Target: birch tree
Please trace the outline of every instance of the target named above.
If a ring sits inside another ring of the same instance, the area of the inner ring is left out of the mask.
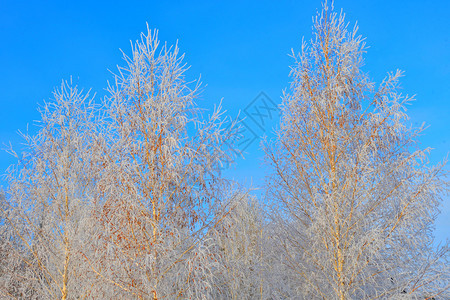
[[[266,278],[267,274],[263,268],[264,251],[263,238],[264,223],[263,220],[263,211],[256,198],[249,195],[248,192],[239,191],[235,194],[229,195],[224,195],[224,204],[228,206],[223,210],[227,213],[223,216],[222,220],[211,234],[211,243],[214,247],[214,257],[219,263],[218,268],[215,269],[215,277],[213,283],[218,287],[214,290],[218,292],[212,296],[215,299],[265,299],[267,292]]]
[[[400,71],[390,73],[377,87],[361,69],[363,63],[364,41],[357,33],[357,27],[349,29],[342,13],[338,14],[326,3],[314,19],[313,36],[309,43],[303,41],[301,54],[293,54],[295,63],[291,70],[292,83],[289,91],[283,95],[281,124],[275,142],[266,145],[265,149],[272,172],[268,180],[268,194],[276,208],[273,219],[280,229],[277,235],[279,247],[283,254],[283,262],[290,271],[289,275],[298,285],[288,298],[357,299],[396,298],[405,297],[420,299],[435,297],[449,298],[448,246],[433,249],[433,223],[443,196],[448,190],[448,183],[445,179],[444,163],[432,167],[427,158],[430,149],[419,149],[418,138],[425,128],[409,126],[406,107],[414,98],[398,92]]]
[[[199,91],[199,82],[187,82],[184,76],[187,69],[177,47],[160,46],[156,31],[149,32],[133,45],[131,57],[124,55],[126,66],[120,69],[101,108],[71,84],[65,83],[54,94],[54,101],[45,104],[41,112],[40,128],[36,136],[24,135],[27,148],[21,156],[12,151],[20,163],[9,168],[7,197],[1,202],[0,291],[6,298],[33,299],[137,299],[186,298],[205,299],[227,297],[217,285],[221,261],[214,235],[218,226],[229,214],[228,209],[236,194],[229,183],[220,176],[221,163],[231,161],[229,140],[236,132],[236,124],[225,121],[220,105],[208,117],[204,117],[195,102]]]
[[[156,31],[148,31],[132,46],[132,55],[124,56],[126,67],[120,67],[114,83],[109,89],[110,96],[105,100],[109,125],[104,129],[109,141],[104,154],[104,166],[102,179],[98,186],[103,201],[97,217],[103,229],[98,238],[98,256],[92,265],[93,270],[108,283],[104,297],[129,297],[141,299],[182,298],[208,298],[212,291],[211,278],[217,262],[204,238],[220,221],[222,203],[218,195],[228,184],[218,176],[222,161],[230,159],[226,151],[225,142],[233,132],[234,125],[226,127],[219,107],[207,118],[203,117],[195,102],[199,91],[199,82],[187,82],[185,78],[186,67],[177,46],[160,45]]]
[[[95,153],[95,111],[90,98],[68,82],[64,82],[54,93],[54,100],[45,104],[42,109],[38,132],[35,136],[23,135],[26,142],[26,150],[20,155],[12,152],[19,160],[18,164],[10,167],[7,178],[9,182],[7,203],[2,207],[3,226],[6,226],[6,240],[8,254],[1,280],[5,287],[2,291],[5,296],[23,299],[74,299],[86,296],[91,288],[87,266],[81,254],[90,242],[89,210],[92,206],[96,176],[94,171],[96,162]]]

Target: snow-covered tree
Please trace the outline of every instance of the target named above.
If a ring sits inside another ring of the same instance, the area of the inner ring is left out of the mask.
[[[133,45],[131,57],[125,56],[126,66],[120,69],[115,78],[115,84],[109,87],[110,95],[106,100],[108,126],[104,130],[108,140],[104,151],[102,177],[98,187],[102,200],[101,207],[97,213],[97,219],[103,228],[98,237],[98,256],[92,263],[93,269],[111,285],[106,286],[104,297],[135,297],[140,299],[181,298],[207,298],[212,288],[209,284],[216,261],[205,239],[208,234],[220,221],[222,202],[218,195],[228,184],[218,176],[222,162],[229,159],[225,142],[234,131],[234,124],[225,128],[220,107],[207,118],[203,118],[194,101],[198,93],[198,83],[189,83],[184,79],[186,69],[177,47],[160,46],[156,31],[149,32]]]
[[[1,274],[3,293],[13,298],[28,299],[73,299],[86,296],[90,292],[92,281],[88,280],[87,266],[82,254],[91,241],[90,234],[89,213],[94,195],[96,175],[95,139],[95,109],[88,97],[71,84],[63,82],[62,87],[54,92],[54,101],[45,104],[41,112],[42,119],[38,133],[34,136],[24,135],[27,149],[21,156],[15,154],[19,160],[18,165],[10,167],[8,175],[9,186],[7,192],[8,198],[2,206],[2,224],[6,229],[2,237],[6,242],[8,256],[3,263],[6,271]]]
[[[420,150],[417,141],[424,128],[415,128],[408,124],[405,105],[414,99],[398,92],[398,80],[402,73],[398,71],[390,74],[377,88],[362,71],[364,46],[363,39],[357,35],[357,28],[349,30],[342,14],[336,14],[325,1],[322,11],[314,18],[313,37],[309,43],[303,42],[301,55],[292,54],[296,60],[291,72],[292,81],[290,91],[283,96],[281,124],[275,142],[266,145],[267,158],[272,170],[268,183],[268,194],[275,207],[273,219],[279,229],[277,235],[282,261],[289,270],[289,276],[297,282],[297,289],[288,298],[365,299],[407,297],[412,298],[449,297],[449,271],[445,261],[448,256],[448,246],[434,250],[432,231],[435,218],[443,196],[448,190],[443,164],[431,167],[427,159],[428,149]]]
[[[45,104],[41,112],[40,128],[36,136],[24,135],[28,149],[20,156],[11,150],[20,162],[9,170],[7,196],[1,201],[0,290],[3,296],[13,298],[60,299],[118,299],[203,298],[226,297],[214,283],[219,280],[221,263],[217,245],[217,227],[226,217],[236,194],[229,183],[220,177],[222,162],[231,160],[228,138],[236,134],[235,123],[225,123],[220,106],[206,119],[194,102],[199,91],[199,83],[185,81],[186,67],[177,47],[160,46],[156,31],[150,32],[133,45],[131,57],[125,56],[127,66],[119,69],[114,85],[109,87],[109,93],[101,108],[71,84],[65,83],[54,94],[54,101]]]
[[[214,258],[218,261],[218,268],[215,269],[215,276],[214,281],[216,294],[212,294],[214,299],[256,299],[265,298],[264,294],[267,294],[266,275],[263,268],[263,259],[264,255],[263,246],[263,231],[264,227],[263,216],[263,211],[255,198],[249,195],[248,192],[238,191],[236,188],[237,193],[223,196],[223,203],[228,206],[222,211],[226,212],[223,216],[221,221],[215,229],[208,237],[210,242],[213,247]]]

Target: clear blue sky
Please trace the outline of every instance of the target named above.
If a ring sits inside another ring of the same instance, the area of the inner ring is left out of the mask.
[[[199,106],[210,108],[223,98],[223,105],[233,117],[263,91],[278,105],[282,89],[288,86],[288,73],[292,60],[288,55],[291,48],[299,51],[302,36],[311,37],[312,18],[321,1],[185,1],[40,1],[0,0],[0,144],[9,143],[19,146],[18,130],[26,131],[26,126],[39,118],[37,107],[45,99],[50,99],[53,88],[72,75],[79,86],[95,91],[99,97],[103,96],[107,81],[112,78],[107,69],[114,70],[117,64],[122,64],[119,48],[129,53],[130,41],[138,39],[140,31],[146,31],[146,22],[153,28],[159,29],[161,40],[173,43],[178,40],[182,52],[186,53],[186,62],[192,66],[188,74],[193,80],[201,74],[206,87]],[[403,93],[417,94],[417,100],[408,111],[413,123],[425,122],[431,126],[421,139],[422,145],[434,148],[430,159],[434,162],[441,160],[450,150],[450,36],[450,1],[397,1],[379,0],[359,1],[337,0],[334,7],[343,9],[352,25],[357,19],[362,34],[369,46],[365,69],[376,82],[380,82],[387,72],[398,68],[404,70],[406,76],[402,79]],[[247,149],[247,159],[238,161],[238,166],[228,174],[260,184],[264,176],[258,163],[262,155],[256,141]],[[450,238],[450,198],[447,197],[442,216],[438,218],[436,235],[438,239]],[[1,174],[15,160],[7,154],[0,152],[0,170]],[[265,132],[270,135],[270,123]],[[259,136],[263,130],[255,130]]]

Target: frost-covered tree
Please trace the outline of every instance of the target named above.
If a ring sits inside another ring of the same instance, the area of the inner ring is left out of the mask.
[[[227,218],[234,197],[240,197],[220,175],[221,164],[232,159],[226,141],[235,134],[235,123],[225,123],[220,107],[206,118],[195,103],[200,84],[184,80],[186,67],[177,47],[160,46],[156,31],[150,32],[133,45],[131,57],[125,56],[127,65],[118,72],[101,108],[71,84],[65,83],[54,94],[54,101],[43,105],[39,130],[35,136],[24,135],[27,147],[24,153],[20,155],[11,150],[20,162],[10,168],[7,176],[9,184],[5,198],[1,198],[0,265],[0,291],[4,297],[26,299],[146,299],[177,298],[206,299],[226,297],[226,291],[222,291],[215,282],[224,282],[219,271],[224,270],[218,245],[222,236],[216,227]]]
[[[282,261],[289,271],[290,280],[296,281],[296,288],[290,290],[288,298],[359,299],[394,298],[405,297],[421,299],[429,297],[449,297],[448,247],[433,249],[433,225],[442,197],[448,190],[443,164],[431,167],[427,159],[428,149],[420,150],[417,141],[424,128],[414,128],[408,124],[405,105],[414,99],[398,92],[399,71],[391,73],[377,88],[362,71],[364,46],[363,39],[357,35],[357,28],[349,30],[342,14],[337,15],[325,1],[322,11],[314,18],[313,37],[309,43],[303,42],[301,55],[292,54],[296,60],[291,72],[292,81],[290,91],[283,96],[281,124],[274,143],[266,147],[267,158],[272,170],[268,183],[268,194],[273,202],[275,226],[279,228],[277,235]]]
[[[8,254],[2,265],[1,281],[4,295],[22,299],[76,299],[88,295],[93,281],[88,279],[88,271],[83,254],[91,241],[89,215],[95,193],[96,167],[95,146],[96,142],[95,127],[95,111],[90,99],[74,86],[64,82],[60,88],[54,92],[54,101],[45,104],[41,112],[41,120],[38,133],[34,136],[24,135],[27,148],[20,157],[13,152],[19,160],[18,165],[10,167],[7,178],[9,182],[6,201],[2,205],[2,224],[6,229],[2,234],[2,246],[6,247]]]
[[[105,101],[108,126],[104,128],[107,138],[103,158],[102,178],[98,186],[102,201],[96,214],[102,228],[98,237],[96,257],[92,262],[92,268],[109,284],[103,287],[103,298],[122,298],[129,297],[141,299],[182,298],[207,298],[213,288],[210,284],[212,275],[217,262],[205,238],[220,221],[222,201],[217,195],[228,185],[219,177],[219,168],[225,159],[229,160],[225,142],[233,132],[234,125],[225,128],[220,107],[207,118],[203,118],[195,102],[198,92],[198,83],[189,83],[184,79],[186,67],[177,47],[160,46],[156,31],[149,32],[133,45],[131,57],[125,56],[126,66],[120,69]]]
[[[218,261],[218,268],[215,269],[215,278],[214,283],[217,287],[213,299],[259,299],[264,298],[267,292],[266,277],[263,267],[264,248],[263,241],[264,226],[263,217],[263,211],[255,198],[244,192],[237,192],[236,194],[228,195],[224,195],[224,203],[227,207],[220,223],[208,237],[210,237],[209,241],[213,247],[214,258]]]

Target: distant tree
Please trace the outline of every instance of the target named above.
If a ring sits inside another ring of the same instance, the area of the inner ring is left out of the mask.
[[[263,211],[257,200],[244,191],[229,195],[224,195],[222,199],[229,199],[223,202],[227,205],[223,219],[209,236],[215,258],[219,264],[214,273],[215,277],[213,282],[217,287],[213,299],[259,299],[264,298],[267,293],[266,276],[263,267],[264,250],[263,239],[264,228]]]
[[[433,225],[442,197],[448,190],[443,164],[429,166],[427,156],[429,149],[419,150],[417,140],[423,129],[408,126],[405,106],[413,99],[397,92],[400,72],[391,73],[376,89],[362,71],[364,46],[363,39],[357,35],[357,28],[348,31],[343,14],[337,15],[325,1],[322,11],[314,19],[314,35],[309,44],[303,42],[301,55],[292,54],[296,60],[291,72],[292,81],[290,92],[283,96],[281,124],[274,144],[266,144],[267,159],[273,170],[268,181],[268,193],[275,207],[274,217],[282,263],[287,267],[289,277],[297,282],[297,286],[287,298],[367,299],[400,297],[402,293],[411,298],[438,297],[449,298],[448,246],[434,250],[432,233]]]

